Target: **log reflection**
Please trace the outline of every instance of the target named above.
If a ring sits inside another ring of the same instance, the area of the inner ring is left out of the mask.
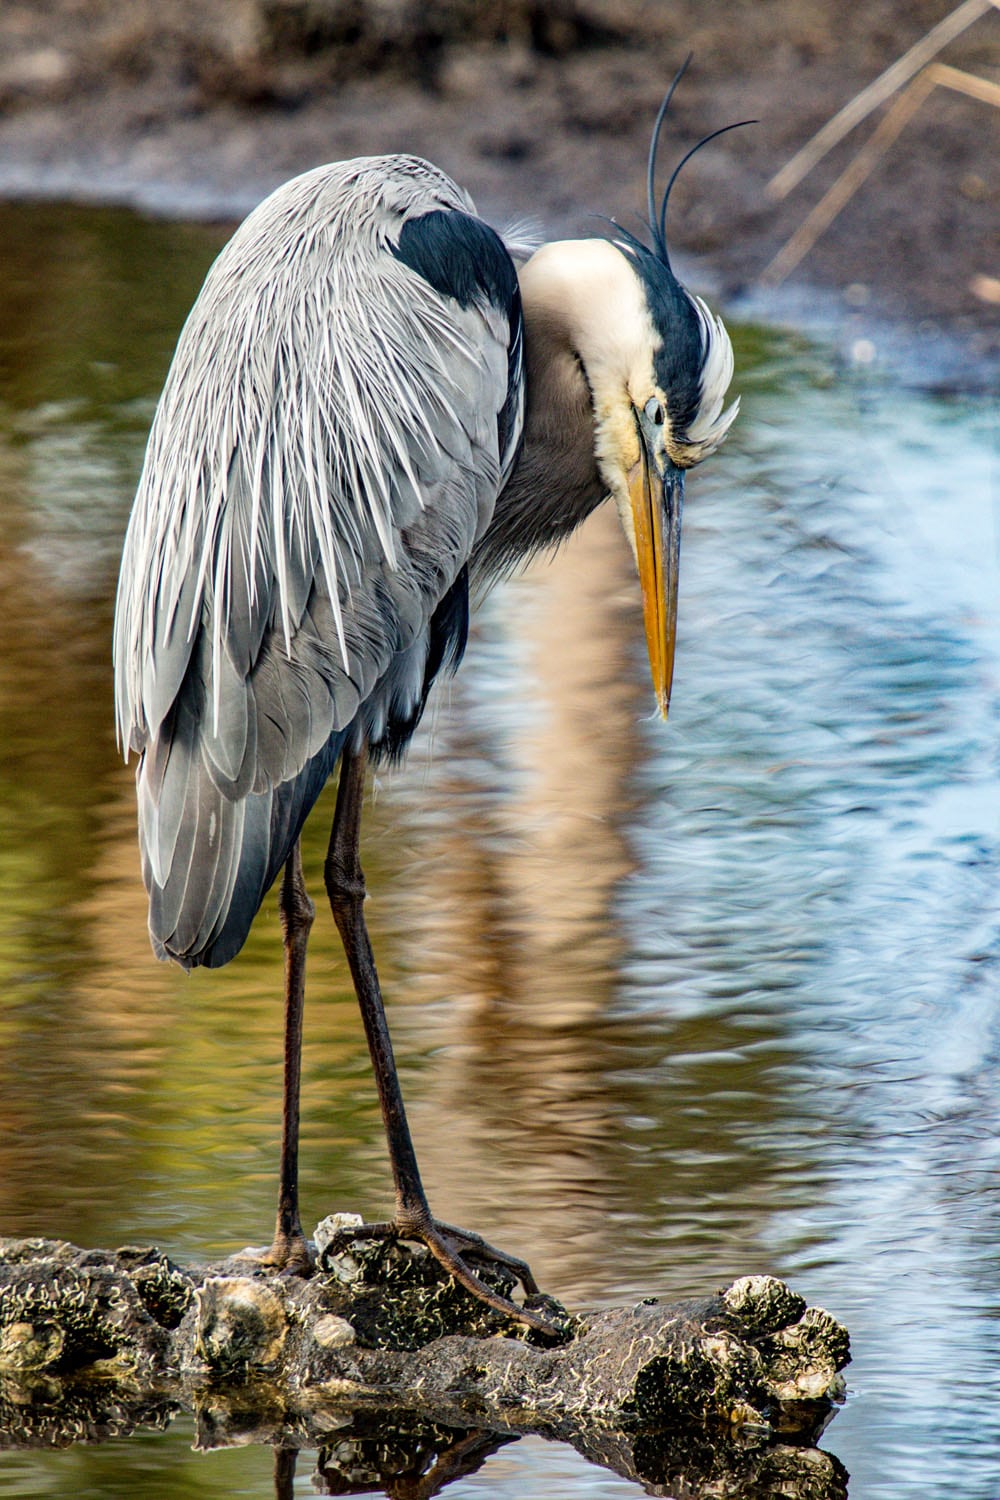
[[[320,1449],[311,1483],[318,1494],[333,1496],[383,1491],[391,1500],[430,1500],[450,1484],[477,1472],[491,1455],[510,1442],[516,1441],[516,1436],[487,1431],[454,1429],[400,1412],[358,1412],[338,1440]]]

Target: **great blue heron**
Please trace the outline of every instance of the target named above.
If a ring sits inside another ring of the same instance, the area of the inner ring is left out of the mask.
[[[665,716],[672,680],[684,472],[716,450],[739,406],[723,407],[734,361],[724,324],[673,275],[664,230],[671,180],[658,206],[654,190],[657,144],[676,78],[654,125],[648,168],[649,244],[613,225],[607,237],[547,243],[519,264],[463,191],[435,166],[411,156],[369,157],[317,168],[280,187],[247,218],[215,262],[182,332],[153,424],[122,558],[115,624],[116,720],[124,752],[137,751],[139,834],[154,951],[186,967],[223,965],[241,949],[264,896],[280,870],[286,1016],[283,1143],[272,1265],[308,1270],[311,1257],[298,1212],[297,1145],[305,954],[314,909],[304,887],[298,839],[305,819],[339,760],[341,775],[324,879],[360,1003],[379,1094],[395,1185],[395,1219],[362,1232],[421,1240],[458,1281],[496,1308],[544,1331],[546,1319],[489,1289],[471,1267],[493,1259],[516,1272],[528,1298],[537,1290],[525,1263],[432,1218],[410,1139],[364,916],[359,840],[366,761],[397,758],[414,732],[437,674],[457,667],[467,640],[470,584],[487,583],[568,534],[610,494],[636,558],[655,693]]]

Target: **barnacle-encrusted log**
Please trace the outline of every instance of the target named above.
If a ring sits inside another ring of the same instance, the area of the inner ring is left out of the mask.
[[[321,1267],[311,1279],[269,1273],[252,1257],[234,1257],[215,1267],[179,1267],[157,1250],[82,1251],[61,1241],[0,1241],[0,1442],[23,1443],[97,1439],[130,1424],[165,1422],[179,1409],[195,1410],[203,1447],[253,1436],[281,1447],[321,1446],[320,1482],[329,1488],[338,1463],[356,1470],[374,1433],[408,1434],[419,1463],[458,1468],[515,1435],[530,1431],[566,1439],[596,1461],[650,1483],[692,1483],[692,1464],[705,1485],[724,1473],[740,1493],[780,1473],[783,1495],[840,1495],[841,1474],[835,1460],[804,1446],[821,1427],[839,1390],[838,1371],[849,1359],[847,1332],[771,1276],[746,1276],[710,1299],[668,1305],[651,1296],[634,1306],[573,1317],[547,1298],[542,1307],[563,1326],[559,1343],[547,1342],[474,1300],[446,1276],[422,1247],[363,1240],[340,1254],[329,1253],[340,1215],[317,1230]]]

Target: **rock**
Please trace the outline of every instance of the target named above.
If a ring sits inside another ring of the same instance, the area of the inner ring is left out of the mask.
[[[218,1266],[181,1268],[155,1248],[83,1251],[59,1241],[0,1241],[0,1443],[68,1440],[150,1422],[183,1408],[195,1413],[201,1447],[248,1441],[327,1447],[325,1469],[365,1472],[385,1448],[370,1435],[395,1429],[420,1446],[433,1441],[461,1473],[471,1453],[482,1455],[513,1436],[531,1431],[571,1442],[592,1459],[648,1483],[723,1484],[727,1494],[758,1494],[765,1481],[784,1496],[825,1497],[843,1494],[840,1466],[807,1445],[831,1412],[850,1351],[846,1332],[827,1311],[812,1308],[775,1277],[746,1276],[711,1298],[669,1305],[652,1296],[633,1306],[572,1316],[551,1299],[538,1300],[563,1331],[556,1344],[486,1306],[452,1281],[423,1247],[387,1240],[357,1240],[345,1251],[334,1251],[337,1228],[357,1226],[356,1216],[333,1216],[316,1230],[321,1268],[309,1279],[276,1273],[254,1258],[236,1257]],[[504,1271],[487,1270],[506,1297],[513,1289]]]

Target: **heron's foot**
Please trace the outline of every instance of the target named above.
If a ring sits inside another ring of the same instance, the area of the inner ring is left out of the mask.
[[[255,1253],[254,1257],[263,1266],[283,1274],[295,1275],[305,1278],[311,1277],[316,1268],[316,1255],[300,1229],[292,1232],[276,1231],[274,1241],[268,1249]]]
[[[524,1260],[490,1244],[477,1233],[438,1221],[429,1216],[401,1215],[396,1220],[369,1224],[361,1222],[339,1224],[321,1252],[320,1263],[360,1241],[381,1240],[390,1241],[401,1240],[422,1243],[454,1280],[475,1297],[506,1317],[513,1319],[547,1338],[563,1340],[568,1330],[554,1305],[541,1293],[528,1265]],[[486,1283],[472,1267],[477,1264],[481,1267],[493,1266],[513,1275],[524,1289],[525,1305],[519,1305]],[[546,1317],[541,1306],[553,1314]]]

